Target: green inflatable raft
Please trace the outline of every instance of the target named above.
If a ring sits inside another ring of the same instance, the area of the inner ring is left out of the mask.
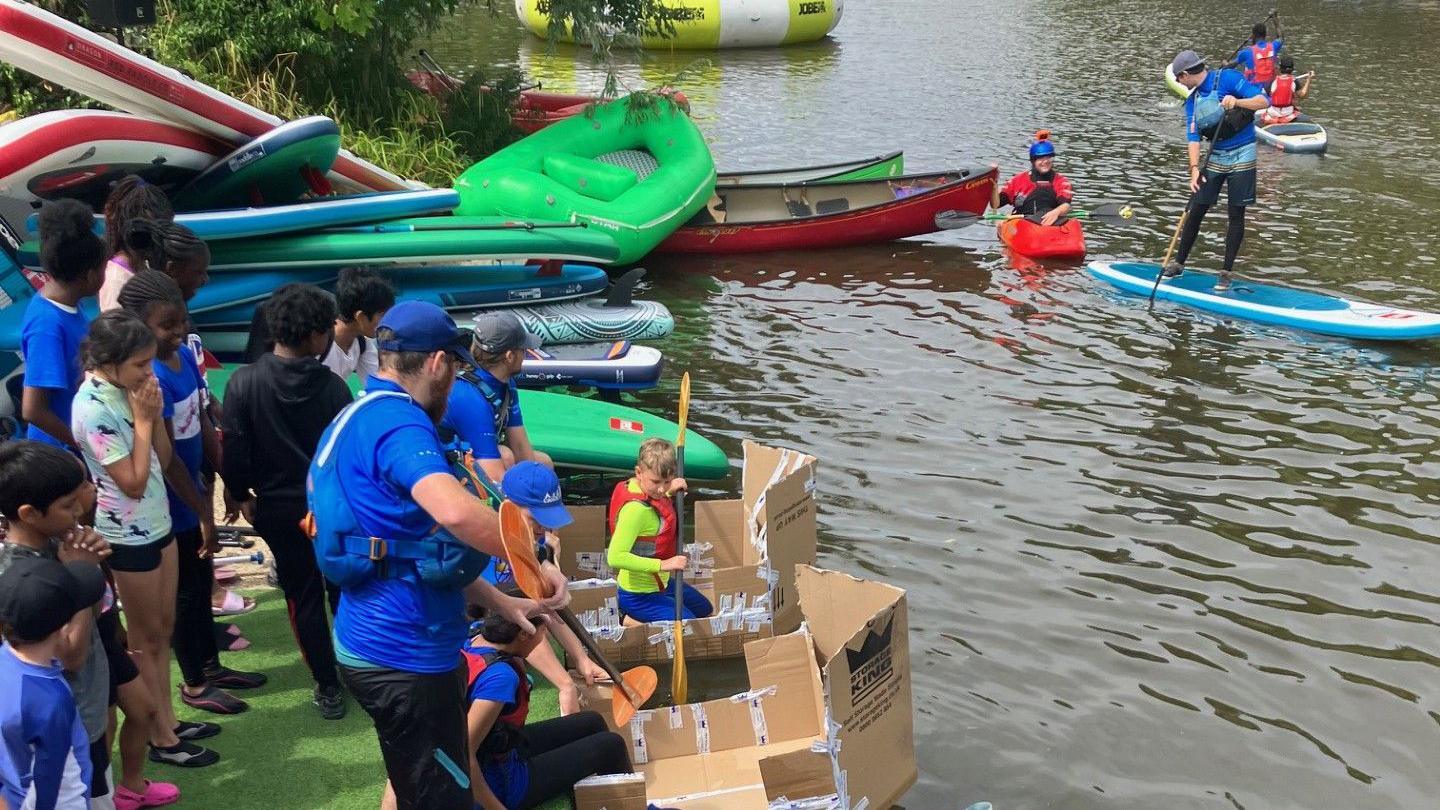
[[[458,177],[454,185],[461,199],[456,215],[487,215],[590,223],[591,229],[611,234],[619,247],[619,264],[637,261],[704,206],[713,194],[716,178],[713,160],[703,137],[686,113],[666,96],[638,120],[627,121],[626,98],[595,107],[592,115],[579,114],[557,122],[475,164]]]
[[[560,468],[628,475],[633,471],[640,444],[647,439],[658,437],[674,441],[679,427],[675,422],[635,408],[594,399],[549,392],[521,389],[520,400],[525,426],[534,445],[551,456]],[[730,465],[723,451],[708,439],[687,428],[685,446],[686,478],[698,480],[718,480],[726,477]],[[225,386],[237,365],[227,364],[219,369],[211,369],[206,376],[208,384],[222,399]],[[359,386],[353,374],[349,381],[353,392]]]

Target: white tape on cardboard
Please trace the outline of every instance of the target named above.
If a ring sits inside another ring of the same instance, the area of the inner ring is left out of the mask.
[[[668,716],[670,729],[678,729],[683,727],[683,717],[681,711],[681,706],[670,706],[667,712]]]
[[[830,810],[842,807],[839,796],[834,793],[800,800],[791,800],[783,796],[778,797],[767,805],[767,810]]]
[[[691,708],[696,726],[696,739],[698,754],[710,754],[710,735],[707,715],[703,704],[692,704]]]
[[[637,764],[648,763],[648,749],[645,738],[644,725],[650,718],[651,711],[636,711],[629,724],[633,741],[632,752],[632,763]]]

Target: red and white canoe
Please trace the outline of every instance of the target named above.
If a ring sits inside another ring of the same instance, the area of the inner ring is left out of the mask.
[[[227,144],[184,127],[122,113],[94,110],[65,110],[34,115],[0,126],[0,196],[31,202],[66,197],[78,198],[98,208],[108,195],[111,184],[128,174],[137,174],[170,193],[189,182],[231,149]]]
[[[666,239],[656,250],[679,253],[737,253],[842,247],[894,240],[939,231],[936,215],[951,210],[981,215],[988,204],[999,170],[986,168],[901,176],[849,182],[815,182],[760,184],[716,188],[715,197],[697,216]]]
[[[218,91],[38,7],[15,0],[0,0],[0,60],[117,109],[187,127],[237,147],[283,123],[279,118]],[[390,191],[418,187],[347,152],[342,152],[330,174],[333,184],[350,191]]]

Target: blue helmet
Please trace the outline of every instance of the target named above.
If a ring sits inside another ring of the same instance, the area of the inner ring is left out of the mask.
[[[1029,148],[1029,158],[1033,161],[1039,158],[1055,156],[1056,151],[1054,145],[1049,139],[1050,134],[1048,130],[1041,130],[1036,133],[1036,138]]]

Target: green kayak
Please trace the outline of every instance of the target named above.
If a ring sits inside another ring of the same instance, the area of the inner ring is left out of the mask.
[[[551,456],[558,466],[575,470],[628,474],[633,471],[640,444],[647,439],[657,437],[675,440],[678,428],[675,422],[635,408],[594,399],[555,393],[521,389],[520,400],[526,428],[534,445]],[[717,480],[726,477],[730,465],[723,451],[708,439],[687,428],[685,447],[686,477],[697,480]],[[219,369],[211,369],[206,376],[209,386],[221,396],[230,375],[239,366],[228,364]],[[359,385],[353,375],[350,382],[353,391]]]
[[[467,169],[453,184],[461,199],[456,215],[485,215],[582,222],[612,235],[620,248],[619,263],[636,262],[703,207],[713,194],[716,178],[712,157],[700,131],[683,111],[666,98],[640,120],[627,120],[627,99],[594,107],[593,114],[577,114],[549,126],[501,150]]]

